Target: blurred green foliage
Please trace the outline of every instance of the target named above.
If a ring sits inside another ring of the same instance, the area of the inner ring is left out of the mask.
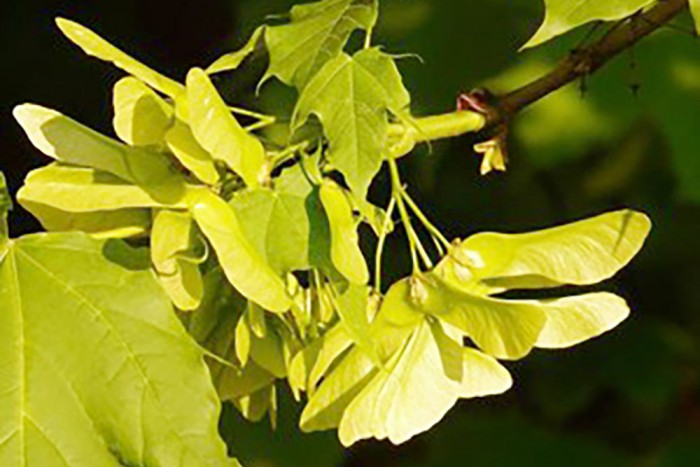
[[[512,123],[509,172],[482,178],[478,176],[478,158],[470,151],[474,141],[469,136],[421,148],[403,164],[412,194],[449,235],[464,237],[479,230],[522,231],[626,206],[649,212],[655,226],[646,249],[625,273],[604,285],[630,300],[633,316],[610,335],[565,352],[538,351],[525,362],[510,365],[518,385],[504,397],[461,402],[438,427],[399,448],[376,442],[363,443],[343,453],[334,433],[302,435],[295,425],[300,407],[287,395],[281,397],[278,428],[274,433],[265,422],[253,425],[242,421],[234,408],[225,409],[220,428],[235,455],[250,466],[399,466],[428,465],[511,466],[639,466],[668,467],[700,465],[700,231],[700,43],[691,37],[692,24],[689,13],[674,21],[677,28],[662,28],[594,75],[561,90],[528,109]],[[178,6],[150,0],[79,6],[46,0],[4,2],[0,7],[0,49],[11,61],[0,98],[4,110],[30,97],[59,108],[78,109],[76,117],[86,121],[106,121],[107,82],[117,79],[94,62],[80,60],[52,29],[52,17],[61,14],[88,23],[130,51],[147,49],[140,57],[180,79],[189,65],[206,65],[221,53],[240,47],[265,16],[286,12],[292,0],[218,0],[203,7],[189,0]],[[585,27],[541,47],[518,53],[519,48],[535,30],[543,14],[543,4],[533,0],[383,0],[376,42],[385,44],[387,52],[417,54],[423,61],[408,56],[399,63],[406,82],[414,97],[413,112],[418,115],[452,110],[457,93],[484,84],[498,91],[511,89],[548,69],[585,39],[591,27]],[[2,116],[2,170],[8,170],[9,186],[14,189],[33,162],[19,135]],[[257,76],[223,76],[216,82],[232,102],[251,101]],[[407,262],[399,241],[388,244],[395,279],[405,274]],[[290,91],[281,87],[264,106],[288,109]],[[380,198],[387,194],[380,178],[371,195]],[[249,69],[263,73],[265,57],[251,58],[262,63]],[[182,26],[195,17],[196,28]]]

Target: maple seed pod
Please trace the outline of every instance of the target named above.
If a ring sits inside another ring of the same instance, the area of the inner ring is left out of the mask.
[[[425,283],[420,277],[416,276],[412,276],[410,279],[410,297],[414,304],[419,305],[424,305],[427,301],[429,297],[429,292]]]

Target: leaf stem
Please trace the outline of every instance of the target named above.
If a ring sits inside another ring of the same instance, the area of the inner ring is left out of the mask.
[[[234,113],[240,115],[258,119],[258,120],[263,121],[269,122],[269,124],[276,122],[276,117],[271,115],[267,115],[250,110],[234,106],[228,106],[229,110]]]
[[[375,257],[375,289],[381,293],[381,281],[382,259],[383,251],[386,238],[389,230],[389,226],[392,221],[393,212],[396,205],[396,199],[392,196],[386,211],[386,215],[379,234]]]
[[[401,189],[401,193],[406,203],[418,219],[433,236],[437,238],[442,245],[448,249],[452,245],[437,227],[433,224],[409,195],[405,189]]]
[[[398,158],[409,153],[413,148],[418,143],[454,137],[469,133],[480,131],[486,125],[486,118],[480,113],[469,111],[456,111],[449,113],[418,118],[412,118],[409,123],[395,123],[390,125],[388,133],[390,141],[397,143],[399,147],[392,151],[392,157]]]
[[[392,196],[395,200],[409,241],[409,245],[413,266],[413,273],[416,274],[420,272],[420,268],[418,258],[418,253],[426,267],[432,269],[432,262],[413,227],[401,193],[403,189],[401,183],[400,176],[397,164],[394,158],[389,158],[388,162],[390,170],[392,183]]]

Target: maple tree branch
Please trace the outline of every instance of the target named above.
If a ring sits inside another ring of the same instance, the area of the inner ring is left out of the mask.
[[[587,76],[598,70],[622,52],[636,44],[640,40],[665,25],[688,6],[688,0],[661,0],[646,12],[638,12],[614,24],[602,37],[592,44],[574,50],[557,64],[550,72],[526,85],[505,94],[496,96],[486,112],[480,112],[469,110],[452,112],[414,119],[413,128],[403,123],[392,124],[389,132],[391,141],[398,141],[392,157],[400,157],[410,152],[416,143],[458,136],[467,133],[482,131],[488,132],[503,126],[514,116],[529,105],[556,91],[579,78]]]
[[[495,124],[510,116],[516,114],[524,108],[577,79],[592,74],[622,52],[635,44],[640,40],[666,24],[688,6],[688,0],[663,0],[644,13],[640,12],[626,18],[597,41],[589,45],[573,51],[556,65],[554,69],[545,75],[522,87],[498,97],[500,109],[488,124]]]

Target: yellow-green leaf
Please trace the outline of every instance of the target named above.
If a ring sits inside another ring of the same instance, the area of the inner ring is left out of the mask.
[[[181,84],[149,68],[112,45],[95,33],[87,28],[75,22],[62,18],[57,18],[56,22],[61,31],[73,42],[89,55],[105,61],[111,62],[116,66],[146,83],[153,88],[171,97],[175,98],[185,90]]]
[[[265,151],[261,142],[243,129],[233,116],[207,75],[202,69],[194,68],[187,74],[188,120],[193,133],[199,144],[209,152],[213,158],[224,162],[250,186],[259,186],[268,177]]]
[[[697,34],[700,34],[700,0],[689,0],[689,4],[692,15],[694,19],[695,25],[696,30]]]
[[[114,240],[100,241],[80,233],[31,235],[14,240],[0,265],[0,355],[3,371],[0,389],[0,466],[106,466],[129,465],[228,466],[239,464],[226,456],[226,447],[217,432],[220,405],[204,360],[204,353],[184,329],[148,268],[147,254]]]
[[[172,127],[165,135],[165,140],[168,148],[184,167],[190,171],[193,175],[206,184],[211,185],[215,185],[219,179],[219,175],[214,161],[210,154],[198,143],[188,125],[177,119]]]
[[[208,191],[204,190],[193,204],[192,213],[196,222],[215,250],[220,264],[231,284],[245,297],[257,303],[266,309],[275,312],[283,312],[289,309],[291,305],[291,299],[287,294],[285,285],[281,278],[267,265],[244,235],[242,228],[234,210],[222,199]]]
[[[221,400],[237,400],[268,386],[274,381],[274,377],[251,360],[243,367],[237,363],[235,330],[239,319],[246,305],[247,301],[233,289],[227,281],[220,268],[213,268],[204,276],[205,292],[199,308],[185,317],[190,334],[207,350],[231,363],[224,363],[211,359],[209,363],[213,380]]]
[[[23,199],[21,203],[23,207],[39,220],[44,229],[50,232],[59,232],[78,231],[90,234],[96,238],[125,238],[143,235],[150,228],[151,214],[148,209],[122,209],[107,211],[81,212],[73,212],[63,211],[52,206],[33,202]]]
[[[288,375],[290,387],[298,394],[299,391],[306,391],[313,395],[319,382],[326,374],[328,370],[340,355],[352,345],[352,341],[343,325],[337,324],[294,356],[290,365]]]
[[[304,432],[317,431],[334,428],[338,426],[347,407],[357,395],[370,381],[377,371],[369,357],[357,348],[352,348],[329,375],[327,375],[317,392],[311,398],[301,414],[300,427]]]
[[[613,21],[622,19],[656,2],[658,0],[606,0],[600,1],[562,0],[544,0],[545,6],[545,20],[537,31],[522,48],[534,47],[548,41],[577,27],[593,21]]]
[[[169,210],[160,210],[155,215],[151,235],[151,259],[161,284],[174,304],[178,309],[188,311],[195,310],[199,305],[203,296],[203,282],[198,263],[193,257],[196,256],[196,247],[194,227],[192,219],[189,213]]]
[[[143,82],[133,77],[124,77],[114,85],[113,98],[114,113],[113,124],[115,132],[121,140],[133,146],[163,146],[165,134],[173,123],[174,109]]]
[[[154,197],[152,192],[127,182],[109,173],[99,170],[52,163],[29,173],[22,188],[18,192],[18,200],[23,206],[30,203],[41,204],[69,212],[82,212],[105,211],[128,208],[163,207],[187,208],[186,197],[175,198],[173,203]]]
[[[13,114],[22,127],[33,144],[46,155],[62,162],[103,170],[138,185],[161,203],[175,203],[185,194],[184,179],[175,171],[168,160],[164,155],[139,148],[130,147],[106,137],[90,129],[55,111],[33,104],[24,104],[14,108]]]
[[[319,118],[329,142],[328,160],[331,165],[342,173],[348,185],[357,197],[364,198],[372,180],[381,167],[388,140],[388,110],[397,115],[405,113],[410,102],[409,96],[401,84],[401,77],[392,58],[377,49],[364,49],[352,57],[342,54],[326,63],[310,81],[299,97],[292,119],[292,130],[299,130],[313,113]]]
[[[7,222],[7,214],[12,208],[12,201],[8,191],[4,174],[0,171],[0,261],[3,258],[7,250],[7,246],[9,238],[9,234]]]
[[[282,82],[302,89],[315,73],[327,62],[340,54],[351,33],[357,29],[370,29],[376,21],[378,8],[376,0],[324,0],[318,2],[294,6],[291,11],[289,24],[266,27],[265,40],[270,56],[270,64],[262,83],[272,76],[278,77]]]
[[[242,62],[251,54],[255,51],[257,47],[265,28],[264,25],[256,29],[246,44],[242,48],[237,51],[223,55],[209,66],[206,70],[206,73],[213,74],[237,69]]]
[[[352,206],[340,187],[330,180],[325,180],[320,188],[320,197],[325,211],[327,215],[331,232],[331,256],[333,263],[337,270],[351,282],[360,285],[368,283],[369,275],[365,259],[359,246],[359,237],[357,233],[357,225],[353,217]]]

